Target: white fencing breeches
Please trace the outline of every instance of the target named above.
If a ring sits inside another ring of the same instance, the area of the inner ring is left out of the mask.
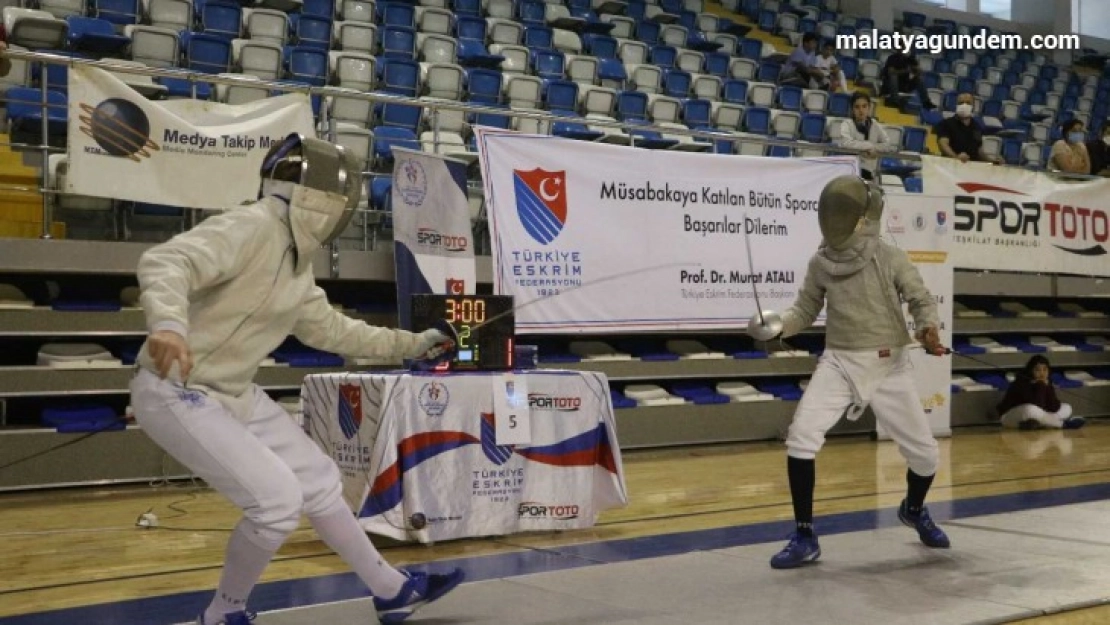
[[[1002,425],[1010,427],[1018,427],[1024,421],[1030,420],[1039,423],[1042,427],[1055,428],[1062,428],[1065,421],[1072,416],[1072,407],[1066,403],[1061,403],[1060,408],[1055,412],[1049,412],[1033,404],[1022,404],[1014,407],[1001,416]]]
[[[140,370],[131,383],[132,405],[137,420],[146,434],[177,460],[238,506],[270,542],[280,542],[297,528],[302,513],[312,516],[329,512],[343,503],[341,495],[341,477],[337,466],[296,424],[287,412],[255,385],[248,392],[254,392],[253,414],[246,423],[239,421],[217,400],[199,391],[187,389],[178,383],[160,379],[146,370]]]
[[[911,375],[909,350],[898,350],[890,357],[897,359],[890,368],[885,369],[870,395],[870,405],[878,420],[888,432],[913,472],[924,477],[935,474],[938,464],[938,446],[931,430]],[[796,411],[787,438],[788,455],[800,459],[813,459],[823,446],[826,434],[857,399],[852,388],[866,381],[858,380],[854,384],[831,350],[827,350],[822,356]]]

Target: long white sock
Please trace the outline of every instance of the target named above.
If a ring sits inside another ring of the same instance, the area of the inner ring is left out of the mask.
[[[204,624],[215,625],[223,622],[223,617],[227,614],[244,610],[249,595],[282,542],[277,536],[264,536],[265,532],[260,532],[254,523],[245,518],[238,523],[229,540],[219,586],[211,603],[204,613]]]
[[[322,540],[341,557],[376,596],[388,599],[397,596],[406,580],[403,574],[384,560],[349,509],[342,505],[320,515],[309,517],[311,523]]]

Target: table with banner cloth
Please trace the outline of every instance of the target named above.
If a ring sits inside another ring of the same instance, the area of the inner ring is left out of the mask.
[[[306,376],[301,392],[305,431],[338,463],[343,476],[344,496],[366,531],[396,539],[429,542],[466,537],[502,535],[527,531],[592,527],[601,511],[628,503],[608,381],[598,372],[532,370],[515,372],[515,379],[527,390],[531,435],[528,445],[497,445],[493,385],[502,379],[500,372],[448,373],[333,373]]]

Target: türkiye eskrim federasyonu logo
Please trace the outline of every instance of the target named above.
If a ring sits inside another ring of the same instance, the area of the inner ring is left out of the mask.
[[[1047,231],[1044,235],[1074,241],[1078,244],[1095,243],[1084,247],[1070,247],[1055,243],[1051,244],[1059,250],[1081,256],[1104,256],[1108,253],[1102,243],[1110,239],[1110,218],[1106,211],[1097,208],[1074,206],[1057,202],[1044,202],[1033,199],[999,199],[996,194],[1029,197],[1026,193],[994,185],[972,182],[963,182],[956,185],[969,195],[956,195],[953,200],[954,216],[953,225],[956,231],[982,233],[986,221],[997,221],[996,227],[1003,235],[1020,236],[1042,236],[1041,226],[1047,221]],[[979,192],[988,192],[995,197],[984,195]]]
[[[120,98],[109,98],[94,107],[86,103],[81,103],[79,107],[82,113],[79,117],[80,131],[91,137],[101,149],[113,156],[124,157],[136,162],[140,162],[140,157],[148,158],[152,155],[149,150],[158,151],[161,147],[150,138],[150,122],[144,111],[133,102]]]
[[[560,234],[567,220],[566,185],[565,171],[548,171],[537,168],[532,170],[514,170],[514,190],[518,215],[525,230],[532,238],[542,244],[549,244]]]

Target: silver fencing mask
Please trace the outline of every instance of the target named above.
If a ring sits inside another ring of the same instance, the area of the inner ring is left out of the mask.
[[[294,238],[300,250],[329,244],[346,228],[354,214],[361,198],[363,164],[359,158],[342,147],[320,139],[310,138],[295,133],[271,147],[264,159],[261,172],[265,187],[266,181],[284,181],[293,185],[288,199]],[[307,236],[313,238],[313,242],[298,240]]]
[[[844,249],[852,246],[855,241],[855,234],[868,222],[876,223],[881,219],[884,202],[882,190],[856,175],[844,175],[833,179],[824,188],[819,198],[818,211],[819,225],[826,244],[833,249]]]

